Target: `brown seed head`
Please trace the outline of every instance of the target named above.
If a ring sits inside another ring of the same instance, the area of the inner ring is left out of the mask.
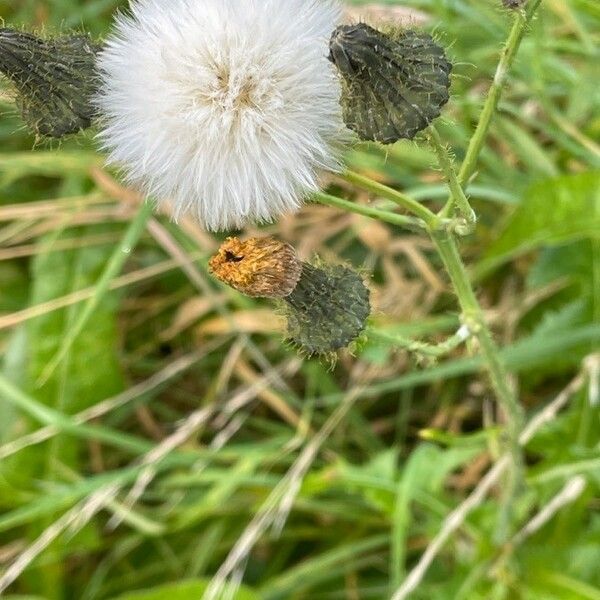
[[[253,238],[241,242],[238,238],[228,238],[221,246],[217,254],[210,259],[209,266],[212,273],[219,279],[247,296],[267,298],[284,298],[293,292],[300,278],[302,271],[302,263],[298,258],[293,248],[288,244],[271,237]]]

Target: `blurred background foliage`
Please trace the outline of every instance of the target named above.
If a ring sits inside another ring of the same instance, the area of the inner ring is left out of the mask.
[[[197,599],[267,497],[284,479],[286,472],[340,407],[348,407],[312,458],[283,531],[264,530],[246,561],[240,599],[380,599],[390,597],[440,528],[445,516],[467,496],[498,456],[499,416],[474,348],[461,348],[436,364],[424,363],[379,341],[365,341],[355,355],[343,354],[335,366],[301,358],[282,342],[270,304],[244,298],[210,279],[205,263],[220,241],[191,222],[171,223],[167,215],[157,215],[63,363],[48,379],[43,369],[58,350],[141,200],[104,169],[91,132],[55,145],[34,140],[24,129],[5,84],[0,99],[0,349],[4,358],[0,388],[0,565],[4,570],[44,532],[60,526],[73,510],[78,516],[15,581],[7,599]],[[529,417],[543,408],[580,372],[585,376],[571,391],[568,406],[527,445],[526,489],[520,490],[509,528],[515,534],[576,475],[584,477],[584,491],[520,544],[499,547],[494,536],[502,486],[495,487],[446,544],[412,597],[427,599],[600,599],[600,420],[598,406],[598,357],[600,330],[600,4],[597,0],[546,0],[524,40],[469,193],[480,220],[476,233],[463,241],[462,250]],[[373,323],[391,332],[440,342],[458,326],[457,306],[427,238],[321,206],[308,205],[301,213],[262,230],[289,240],[303,256],[354,264],[368,277],[374,304]],[[453,96],[438,129],[461,160],[512,20],[498,0],[392,0],[375,5],[351,4],[353,18],[368,14],[373,22],[402,18],[434,32],[455,62]],[[447,189],[424,140],[385,147],[358,145],[347,152],[348,165],[436,207],[447,198]],[[114,0],[0,0],[4,24],[51,33],[76,28],[102,37],[121,2]],[[144,456],[153,451],[155,475],[135,504],[126,499]],[[359,203],[374,200],[330,176],[325,183]],[[113,485],[107,505],[101,512],[80,503]],[[47,440],[24,447],[23,437],[46,425]],[[111,398],[106,411],[75,420],[68,418]],[[183,436],[169,447],[173,432]]]

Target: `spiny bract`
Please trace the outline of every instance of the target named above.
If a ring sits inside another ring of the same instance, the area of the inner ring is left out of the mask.
[[[97,81],[95,63],[99,48],[87,35],[74,34],[45,39],[26,32],[8,28],[0,28],[0,71],[12,81],[18,91],[17,104],[27,125],[36,135],[54,138],[58,138],[81,131],[91,125],[95,115],[92,99],[97,90]]]
[[[355,131],[362,140],[375,141],[386,144],[393,143],[402,138],[411,139],[437,117],[449,98],[450,76],[452,65],[447,59],[444,51],[428,33],[409,29],[395,28],[383,33],[363,23],[353,25],[342,25],[333,32],[330,43],[330,59],[337,67],[343,82],[342,104],[344,120],[349,129]]]

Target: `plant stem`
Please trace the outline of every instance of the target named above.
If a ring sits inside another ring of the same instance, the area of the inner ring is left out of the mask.
[[[524,11],[515,11],[516,15],[508,38],[501,55],[492,84],[489,90],[475,131],[470,141],[468,149],[458,175],[458,180],[463,187],[467,184],[476,169],[479,156],[485,142],[491,123],[492,118],[497,109],[500,97],[509,72],[519,48],[527,27],[531,21],[541,0],[532,0]],[[439,214],[440,217],[446,217],[450,214],[454,200],[452,196]]]
[[[420,226],[426,226],[432,238],[448,272],[460,304],[463,314],[464,323],[478,340],[489,375],[500,405],[506,416],[509,443],[516,471],[522,463],[521,452],[518,442],[518,438],[524,419],[523,412],[508,384],[509,375],[499,357],[499,352],[494,342],[460,256],[456,242],[451,232],[439,226],[439,218],[431,219],[427,214],[427,223],[420,222]],[[345,200],[319,192],[314,195],[315,199],[322,203],[373,218],[399,225],[407,225],[407,218],[414,225],[415,219],[355,204]],[[350,179],[365,188],[379,193],[389,198],[395,191],[365,177],[353,174]],[[408,340],[397,340],[407,343],[403,345],[414,347],[415,342]],[[511,487],[515,485],[516,477],[513,475]],[[427,208],[421,207],[426,211],[435,217]]]
[[[408,210],[421,219],[430,228],[436,228],[439,220],[435,214],[422,204],[410,197],[396,190],[357,173],[347,170],[339,175],[345,180],[369,191],[391,200],[400,206]]]
[[[437,130],[432,124],[429,129],[429,137],[432,145],[438,157],[439,164],[443,171],[448,183],[454,203],[465,220],[467,225],[461,230],[456,232],[467,234],[472,232],[477,221],[477,217],[468,200],[461,184],[458,179],[454,165],[447,148],[442,141]]]
[[[393,333],[389,333],[379,329],[368,328],[367,333],[368,337],[374,339],[394,345],[414,353],[430,357],[437,358],[441,357],[447,354],[464,342],[470,337],[471,333],[467,326],[462,326],[456,333],[439,344],[431,344],[409,338]]]
[[[506,416],[510,450],[512,454],[514,466],[518,469],[522,463],[521,454],[518,438],[524,422],[524,413],[515,396],[508,384],[508,373],[499,356],[498,348],[494,342],[460,256],[455,239],[449,232],[440,230],[432,232],[432,238],[448,272],[462,309],[464,322],[478,339],[491,381],[500,405]]]
[[[358,204],[321,192],[315,192],[312,197],[319,203],[372,218],[399,226],[422,229],[427,229],[427,225],[423,220],[404,215],[400,215],[391,212],[365,206]]]

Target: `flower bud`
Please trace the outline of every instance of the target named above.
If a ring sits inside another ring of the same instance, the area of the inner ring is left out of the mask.
[[[272,237],[264,238],[253,238],[242,242],[236,238],[228,238],[209,262],[210,271],[220,280],[248,296],[283,299],[282,311],[287,318],[287,337],[307,354],[328,354],[347,346],[357,338],[363,330],[370,312],[369,292],[361,278],[356,272],[346,266],[314,265],[300,261],[291,246]]]
[[[95,64],[97,48],[86,35],[69,35],[45,40],[24,32],[0,27],[0,71],[13,82],[18,92],[18,105],[27,124],[37,135],[59,138],[68,134],[75,133],[90,126],[95,113],[92,98],[97,88]]]
[[[347,346],[359,337],[365,327],[366,321],[370,313],[369,291],[359,274],[347,267],[340,265],[315,266],[305,263],[300,280],[294,291],[285,299],[286,305],[284,312],[287,317],[289,339],[309,355],[330,353]]]
[[[373,141],[389,144],[403,138],[411,139],[437,117],[449,98],[450,76],[452,65],[447,59],[443,49],[426,33],[408,29],[383,33],[363,23],[352,25],[343,25],[334,30],[330,42],[330,59],[336,66],[342,78],[342,107],[344,120],[348,128],[356,132],[362,140]]]
[[[297,257],[294,249],[288,244],[271,237],[264,238],[254,238],[244,241],[234,238],[229,238],[224,242],[215,256],[210,259],[209,266],[211,271],[217,278],[244,294],[251,297],[274,298],[282,298],[288,296],[295,288],[300,278],[302,270],[302,263]]]

